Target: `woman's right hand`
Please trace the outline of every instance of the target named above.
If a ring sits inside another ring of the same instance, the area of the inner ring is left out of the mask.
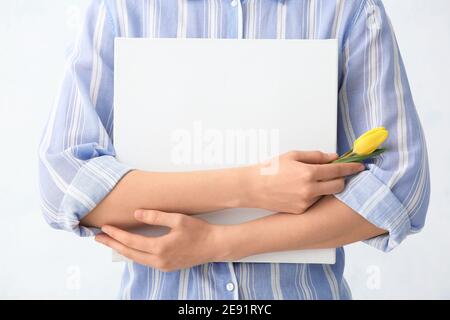
[[[359,163],[329,163],[338,158],[338,154],[329,154],[318,151],[292,151],[271,160],[270,164],[271,169],[267,171],[267,165],[261,164],[249,168],[250,172],[250,192],[248,193],[249,207],[263,208],[271,211],[298,214],[304,213],[311,206],[323,196],[335,194],[342,192],[345,186],[345,177],[358,173],[364,170],[364,165]]]

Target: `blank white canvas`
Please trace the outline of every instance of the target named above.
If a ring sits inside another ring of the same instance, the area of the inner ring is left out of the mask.
[[[277,143],[266,145],[267,156],[274,156],[292,150],[320,150],[328,152],[336,152],[337,118],[337,85],[338,51],[336,40],[249,40],[173,39],[131,39],[117,38],[115,49],[114,143],[118,160],[143,170],[154,171],[172,171],[199,170],[250,164],[254,159],[250,155],[239,161],[226,161],[226,156],[219,156],[208,158],[212,141],[226,141],[227,133],[240,131],[266,133],[269,138],[278,135]],[[331,264],[335,262],[335,249],[303,250],[269,253],[245,258],[242,262],[319,263]],[[273,213],[264,210],[254,209],[231,209],[197,216],[213,223],[230,224],[240,223]],[[173,160],[179,132],[190,133],[192,138],[192,157],[187,161]],[[166,232],[162,228],[150,227],[135,232],[157,235]],[[220,133],[223,140],[211,139]],[[236,148],[236,153],[249,151]]]

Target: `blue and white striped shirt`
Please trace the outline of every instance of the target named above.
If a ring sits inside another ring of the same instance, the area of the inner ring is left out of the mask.
[[[98,0],[92,2],[87,12],[84,27],[68,60],[65,77],[56,103],[43,136],[40,148],[40,184],[43,214],[51,227],[72,231],[81,236],[91,236],[94,231],[79,225],[79,221],[99,203],[131,168],[117,161],[112,140],[113,120],[114,37],[163,37],[317,39],[335,38],[339,39],[340,53],[338,138],[338,152],[347,151],[357,136],[373,127],[384,126],[391,132],[387,145],[389,151],[368,165],[368,170],[350,179],[344,191],[336,197],[371,222],[390,233],[367,241],[371,245],[383,251],[390,251],[410,234],[417,232],[423,227],[428,206],[430,187],[427,154],[424,136],[409,87],[407,78],[392,27],[380,0]],[[134,263],[129,263],[124,272],[120,294],[123,298],[142,299],[348,299],[352,295],[343,277],[344,261],[344,250],[340,247],[337,251],[337,261],[334,265],[227,263],[210,263],[179,271],[166,273]]]

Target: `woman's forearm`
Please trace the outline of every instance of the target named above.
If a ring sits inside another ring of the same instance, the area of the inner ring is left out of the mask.
[[[304,215],[277,214],[242,224],[228,226],[211,224],[199,219],[178,213],[172,213],[150,210],[141,210],[136,212],[136,219],[148,225],[162,225],[171,229],[170,233],[161,237],[148,237],[135,234],[110,226],[104,226],[102,230],[104,234],[97,235],[96,240],[101,243],[116,250],[122,255],[135,262],[165,271],[174,271],[209,262],[234,261],[260,253],[300,249],[331,248],[366,239],[385,233],[385,231],[374,226],[333,197],[325,197],[312,207]]]
[[[199,172],[163,173],[147,172],[135,170],[127,174],[98,206],[81,221],[83,225],[99,227],[107,224],[125,228],[136,226],[138,223],[133,214],[136,209],[151,209],[172,212],[181,212],[187,214],[194,214],[234,207],[244,207],[248,205],[245,200],[250,179],[246,178],[249,168],[241,168],[205,171]]]
[[[232,260],[261,253],[290,250],[307,249],[334,248],[364,240],[386,233],[386,231],[378,228],[333,196],[326,196],[319,201],[302,215],[282,214],[276,214],[236,226],[226,226],[223,230],[223,237],[226,239],[223,259]]]
[[[344,189],[344,177],[357,173],[364,169],[362,165],[354,163],[328,164],[338,155],[319,152],[293,151],[275,158],[276,170],[270,174],[265,174],[266,165],[256,165],[245,167],[216,170],[191,172],[167,173],[147,172],[136,170],[127,174],[97,207],[84,218],[81,223],[86,226],[100,227],[104,225],[111,225],[123,228],[131,227],[138,224],[133,215],[134,211],[138,209],[150,209],[168,212],[176,212],[186,214],[194,214],[215,211],[227,208],[243,207],[261,208],[276,212],[302,213],[323,195],[339,193]]]

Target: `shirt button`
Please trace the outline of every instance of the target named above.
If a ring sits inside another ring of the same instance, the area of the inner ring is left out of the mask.
[[[231,6],[234,7],[236,7],[238,3],[237,1],[239,0],[232,0],[231,2]]]
[[[227,291],[233,291],[235,286],[234,285],[233,283],[228,283],[226,286]]]

